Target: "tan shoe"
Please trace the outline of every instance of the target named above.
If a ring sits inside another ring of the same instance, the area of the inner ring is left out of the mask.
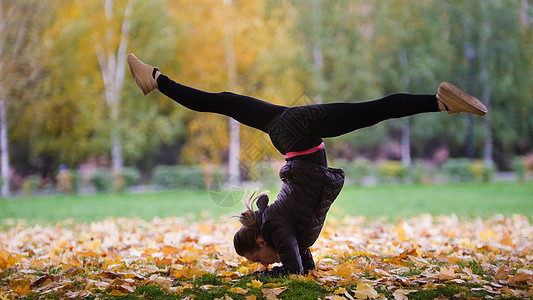
[[[464,113],[470,113],[475,114],[481,116],[485,115],[488,111],[486,106],[479,100],[477,98],[467,94],[452,84],[448,82],[442,82],[439,87],[437,97],[440,107],[440,104],[444,105],[448,112],[448,114]]]
[[[156,72],[153,70],[159,70],[152,66],[146,64],[139,60],[135,55],[131,53],[127,55],[127,60],[131,73],[142,93],[146,95],[158,87],[157,81],[154,79],[153,74]]]

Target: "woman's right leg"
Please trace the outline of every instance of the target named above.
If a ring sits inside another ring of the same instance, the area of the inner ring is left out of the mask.
[[[158,89],[165,95],[185,107],[198,112],[208,112],[222,114],[230,117],[245,125],[267,132],[269,125],[283,113],[288,107],[275,105],[267,102],[250,97],[227,92],[217,93],[210,93],[195,89],[175,82],[166,76],[161,74],[157,78]]]

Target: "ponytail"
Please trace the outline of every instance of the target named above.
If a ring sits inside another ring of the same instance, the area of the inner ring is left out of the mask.
[[[260,213],[254,210],[254,204],[256,204],[257,200],[268,193],[268,190],[258,194],[256,189],[248,198],[243,201],[246,208],[238,217],[240,222],[243,226],[235,233],[233,241],[237,254],[243,256],[247,253],[253,252],[259,248],[259,246],[256,241],[261,235],[260,229],[261,223]]]

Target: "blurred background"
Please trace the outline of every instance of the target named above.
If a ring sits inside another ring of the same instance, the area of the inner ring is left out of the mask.
[[[190,0],[4,1],[0,5],[0,107],[1,195],[5,197],[42,191],[72,193],[83,191],[119,191],[136,186],[154,185],[159,187],[203,189],[260,180],[274,184],[283,158],[271,145],[265,134],[237,124],[226,117],[189,111],[156,92],[143,97],[133,81],[125,62],[125,55],[131,52],[180,83],[211,92],[230,91],[285,105],[373,100],[394,92],[436,93],[440,81],[449,81],[483,101],[490,110],[486,116],[430,114],[389,121],[326,142],[331,166],[346,168],[348,183],[402,182],[487,181],[508,176],[524,180],[533,166],[533,3],[527,0],[490,1],[398,0],[369,1],[345,0]]]

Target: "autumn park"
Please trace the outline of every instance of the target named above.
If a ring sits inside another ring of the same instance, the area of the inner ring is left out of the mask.
[[[0,300],[19,299],[529,299],[533,298],[533,4],[531,0],[329,0],[91,0],[0,0]],[[364,103],[396,93],[422,95],[433,102],[426,110],[396,115],[337,134],[323,134],[306,147],[299,147],[316,132],[369,117],[370,110],[352,118],[346,105],[334,112],[341,116],[324,122],[336,103]],[[188,108],[203,104],[203,97],[169,96],[169,86],[211,99],[247,99],[221,108],[241,113],[234,118],[216,111]],[[247,106],[255,100],[239,94],[267,101],[271,110],[258,111]],[[470,106],[457,110],[450,93]],[[278,114],[262,126],[270,111],[282,108]],[[302,118],[300,108],[319,108]],[[463,92],[458,92],[441,82],[450,82]],[[141,93],[145,84],[151,87],[149,95]],[[166,76],[179,84],[167,83]]]

